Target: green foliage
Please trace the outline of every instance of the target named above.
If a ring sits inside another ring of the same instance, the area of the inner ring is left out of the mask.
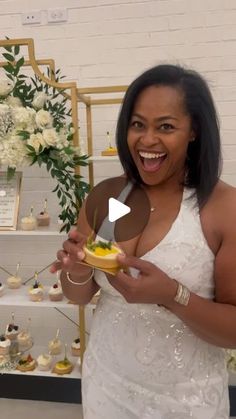
[[[76,175],[75,171],[77,167],[87,165],[88,156],[84,155],[79,155],[77,150],[73,145],[73,134],[70,129],[72,130],[70,101],[62,89],[58,90],[44,82],[36,75],[32,77],[28,76],[23,73],[24,61],[24,57],[20,55],[20,45],[4,46],[5,52],[1,54],[5,58],[6,63],[3,67],[6,76],[12,81],[14,85],[13,89],[8,96],[18,97],[24,107],[33,108],[32,104],[36,93],[43,92],[50,98],[44,102],[43,109],[49,112],[53,119],[53,126],[58,134],[61,129],[66,129],[67,135],[67,145],[62,149],[55,146],[46,147],[40,146],[36,149],[27,142],[32,134],[26,129],[17,131],[17,134],[25,144],[30,165],[38,164],[39,167],[45,166],[50,176],[56,180],[57,185],[53,191],[56,193],[61,207],[61,212],[59,216],[63,223],[61,231],[65,230],[68,232],[71,226],[76,224],[79,211],[89,189],[89,184],[82,180],[82,176]],[[60,82],[65,77],[61,75],[61,71],[57,70],[53,75],[56,82]],[[8,179],[12,178],[16,170],[9,166],[8,169]],[[46,75],[50,78],[50,72],[48,68]],[[0,103],[4,102],[5,98],[0,98]],[[37,130],[35,134],[41,131]]]

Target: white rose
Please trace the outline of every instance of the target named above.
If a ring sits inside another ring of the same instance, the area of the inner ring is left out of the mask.
[[[32,102],[32,105],[36,110],[41,109],[42,109],[44,105],[49,98],[49,97],[46,93],[42,92],[36,92],[36,93]]]
[[[11,80],[7,79],[4,79],[0,80],[0,96],[4,97],[8,95],[13,89],[14,88],[14,84]]]
[[[14,134],[6,141],[0,141],[1,147],[0,160],[2,165],[9,166],[13,168],[18,167],[22,167],[30,164],[31,163],[31,159],[27,156],[27,150],[24,141],[18,136]]]
[[[51,129],[46,129],[42,131],[43,138],[45,142],[48,146],[52,146],[56,147],[59,139],[56,130],[53,128],[49,128]]]
[[[23,106],[22,102],[21,102],[20,98],[12,96],[8,96],[6,100],[5,101],[9,106],[14,107],[19,107]]]
[[[18,129],[27,130],[28,128],[32,123],[32,113],[30,108],[19,107],[15,107],[13,113],[13,117],[15,124],[16,125]]]
[[[38,127],[38,128],[43,129],[48,128],[52,128],[53,120],[53,119],[49,112],[42,109],[36,113],[36,123]]]
[[[46,144],[45,142],[42,134],[40,133],[36,133],[38,134],[31,134],[29,139],[27,140],[27,144],[31,146],[35,149],[36,153],[40,152],[39,151],[40,146],[42,146],[44,150],[45,146],[46,148]]]

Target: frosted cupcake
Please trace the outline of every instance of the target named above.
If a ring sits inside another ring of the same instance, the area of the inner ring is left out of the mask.
[[[71,345],[71,354],[74,356],[80,356],[80,339],[78,338],[74,340]]]
[[[58,282],[51,286],[49,290],[49,297],[51,301],[61,301],[63,298],[63,294],[61,284],[59,280]]]
[[[33,286],[31,287],[30,288],[28,292],[29,292],[29,296],[31,301],[38,302],[42,301],[44,298],[44,289],[43,287],[37,279],[37,277],[38,275],[36,271],[35,276],[35,281]]]
[[[3,335],[1,335],[0,338],[0,355],[8,355],[9,353],[11,343],[10,339],[7,338]]]
[[[37,223],[38,227],[42,227],[49,226],[50,222],[50,217],[47,211],[47,199],[45,199],[44,205],[44,209],[37,215],[36,220],[37,218]]]

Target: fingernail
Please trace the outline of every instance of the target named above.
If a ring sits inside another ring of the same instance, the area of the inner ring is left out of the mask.
[[[78,250],[77,255],[79,259],[83,259],[84,257],[84,252],[83,251],[79,251]]]

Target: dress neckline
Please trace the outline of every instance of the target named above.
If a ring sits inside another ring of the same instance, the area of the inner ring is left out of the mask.
[[[192,190],[185,187],[184,186],[183,191],[180,206],[179,210],[176,217],[165,235],[161,240],[161,241],[145,253],[143,255],[139,256],[140,260],[144,258],[155,250],[159,248],[168,238],[170,234],[171,234],[177,223],[178,223],[183,211],[184,203],[187,198],[189,198],[190,192],[192,192]]]

